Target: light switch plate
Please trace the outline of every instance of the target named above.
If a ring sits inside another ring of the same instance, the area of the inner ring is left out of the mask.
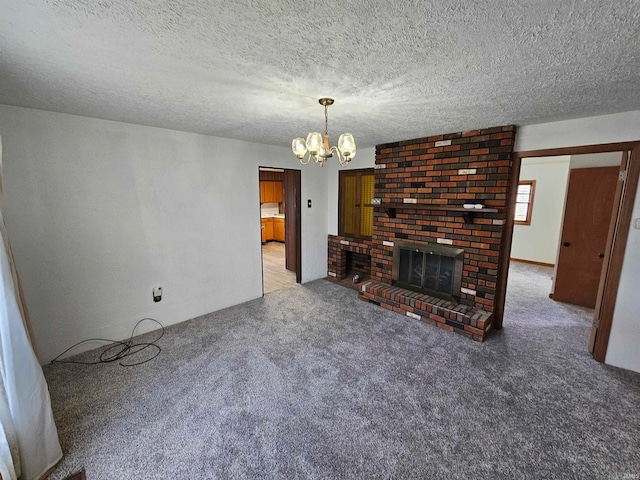
[[[634,228],[636,229],[640,229],[640,218],[636,218],[634,222]]]

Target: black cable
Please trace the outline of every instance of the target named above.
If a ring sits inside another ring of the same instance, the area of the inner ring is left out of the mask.
[[[84,340],[73,345],[54,358],[50,363],[69,363],[85,365],[93,365],[117,361],[138,353],[147,348],[152,347],[156,349],[155,355],[143,361],[134,363],[119,363],[120,366],[134,366],[143,364],[157,357],[161,353],[161,348],[155,343],[163,337],[166,328],[158,321],[152,318],[143,318],[137,322],[132,331],[129,340],[125,342],[99,338],[93,338]],[[84,343],[101,341],[113,344],[104,350],[97,361],[57,360],[63,355],[74,348]],[[161,328],[161,332],[159,336],[151,342],[133,343],[133,339],[137,327],[144,321],[151,321],[157,323]],[[120,349],[111,355],[107,353],[115,349]]]

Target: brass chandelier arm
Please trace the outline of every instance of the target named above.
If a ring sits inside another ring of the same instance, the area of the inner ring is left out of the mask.
[[[303,165],[308,165],[311,159],[311,154],[309,154],[306,158],[306,162],[303,156],[303,158],[300,158],[300,163]]]
[[[350,162],[352,158],[345,157],[341,154],[339,150],[336,146],[331,146],[331,150],[335,155],[340,165],[343,167],[347,166]]]

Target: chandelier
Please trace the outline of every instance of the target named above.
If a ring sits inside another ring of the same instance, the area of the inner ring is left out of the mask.
[[[293,152],[303,165],[308,164],[312,159],[317,163],[323,166],[326,159],[331,158],[335,155],[341,166],[346,166],[356,156],[356,145],[352,134],[348,133],[340,135],[337,146],[329,146],[328,123],[328,115],[327,111],[328,107],[334,103],[334,99],[330,98],[320,98],[319,103],[324,106],[325,116],[325,131],[324,135],[317,132],[313,132],[309,133],[306,140],[301,137],[295,138],[292,142],[292,148]],[[308,151],[308,157],[304,157]]]

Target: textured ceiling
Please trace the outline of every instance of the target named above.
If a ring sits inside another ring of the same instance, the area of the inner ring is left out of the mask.
[[[520,125],[640,109],[640,0],[523,0],[405,1],[193,0],[0,0],[0,103],[288,146],[292,138],[323,127],[323,112],[316,99],[332,95],[337,101],[329,110],[329,128],[333,142],[341,132],[352,132],[360,148],[386,142],[487,126],[514,123]]]

